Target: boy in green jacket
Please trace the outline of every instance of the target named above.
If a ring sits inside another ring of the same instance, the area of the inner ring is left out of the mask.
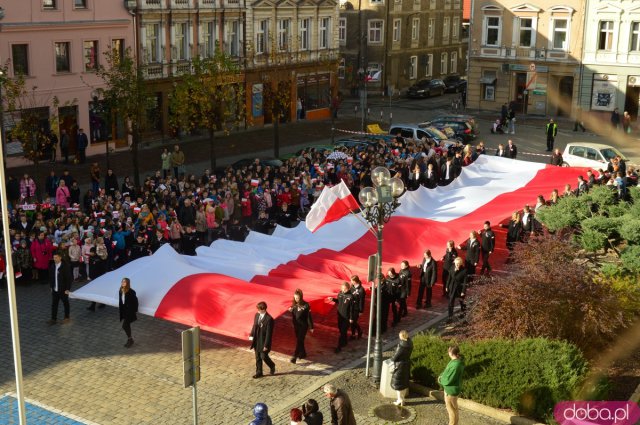
[[[458,346],[450,346],[448,349],[448,353],[451,360],[448,364],[443,372],[438,378],[438,382],[443,386],[445,395],[445,403],[449,416],[449,425],[458,425],[459,419],[458,406],[457,399],[461,389],[461,380],[464,367],[464,362]]]

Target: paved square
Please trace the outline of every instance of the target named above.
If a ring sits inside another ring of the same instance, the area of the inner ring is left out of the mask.
[[[93,423],[78,419],[73,415],[63,413],[47,407],[38,403],[26,401],[25,406],[27,423],[38,425],[42,424],[63,425],[91,425]],[[19,424],[18,405],[16,398],[10,395],[0,396],[0,425],[7,425]]]

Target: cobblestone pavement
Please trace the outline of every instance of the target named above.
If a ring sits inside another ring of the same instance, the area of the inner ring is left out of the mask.
[[[50,313],[50,296],[47,284],[22,283],[18,280],[17,290],[25,389],[25,396],[32,400],[98,424],[192,424],[191,391],[183,388],[180,333],[186,326],[140,315],[140,319],[132,325],[135,345],[129,350],[123,347],[126,338],[119,326],[117,310],[109,306],[93,313],[86,310],[87,302],[71,300],[71,323],[49,326],[45,323]],[[332,353],[337,339],[335,312],[325,317],[316,317],[316,332],[306,340],[309,358],[294,365],[288,361],[294,345],[293,333],[289,317],[283,316],[276,321],[273,357],[277,366],[277,375],[257,380],[250,379],[254,369],[254,353],[248,350],[249,342],[207,333],[202,334],[202,379],[198,385],[199,415],[202,424],[244,424],[249,422],[253,405],[259,401],[266,402],[276,415],[288,412],[291,405],[297,405],[343,371],[357,366],[366,352],[366,339],[352,341],[340,355]],[[4,346],[0,353],[0,395],[15,391],[6,288],[0,290],[0,336]],[[387,333],[389,348],[395,344],[396,331],[401,328],[414,329],[434,322],[445,309],[444,299],[436,295],[434,308],[427,311],[410,309],[409,314],[397,328],[391,328]],[[356,407],[361,416],[367,413],[357,400]],[[424,418],[415,423],[433,423]],[[359,321],[366,323],[367,314]],[[440,294],[439,286],[433,293]]]

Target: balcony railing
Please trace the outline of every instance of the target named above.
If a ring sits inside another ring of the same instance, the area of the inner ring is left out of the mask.
[[[193,8],[193,0],[171,0],[171,8],[174,9],[186,9]]]
[[[161,63],[156,63],[154,64],[150,64],[142,66],[143,75],[145,79],[158,79],[168,77],[168,70],[166,65]]]
[[[481,46],[480,49],[472,49],[471,56],[479,57],[496,58],[515,59],[535,61],[562,61],[573,60],[569,53],[570,52],[559,50],[550,50],[543,48],[529,48],[517,47],[495,46]]]

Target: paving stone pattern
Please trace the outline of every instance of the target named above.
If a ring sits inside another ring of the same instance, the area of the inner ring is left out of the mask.
[[[86,310],[87,302],[71,300],[71,323],[48,326],[46,322],[50,313],[50,293],[47,284],[18,283],[17,292],[24,376],[25,397],[98,424],[168,424],[175,425],[192,423],[191,390],[183,388],[180,333],[186,326],[141,315],[133,325],[134,346],[129,349],[123,348],[126,338],[118,321],[117,309],[109,306],[92,313]],[[316,332],[306,340],[309,358],[294,365],[288,361],[295,344],[290,317],[284,316],[276,320],[273,356],[277,366],[277,375],[251,380],[255,366],[254,353],[248,350],[249,342],[203,332],[201,358],[202,378],[198,385],[199,415],[202,424],[245,424],[250,421],[252,408],[256,402],[266,402],[275,415],[281,415],[313,394],[320,399],[319,388],[359,363],[366,350],[366,339],[350,341],[349,346],[339,354],[332,353],[337,341],[335,312],[323,317],[316,317]],[[0,355],[0,395],[15,391],[15,383],[6,288],[0,291],[0,340],[4,342]],[[438,294],[435,307],[428,311],[410,309],[409,314],[397,328],[390,327],[385,335],[393,346],[399,328],[414,329],[435,318],[447,308]],[[374,423],[365,418],[359,400],[355,403],[363,424]],[[415,423],[438,423],[419,417]],[[375,393],[375,389],[366,388],[364,394]],[[366,313],[360,320],[364,324],[369,317]],[[11,423],[4,419],[0,411],[0,423]],[[359,370],[351,373],[356,377],[363,373]]]

